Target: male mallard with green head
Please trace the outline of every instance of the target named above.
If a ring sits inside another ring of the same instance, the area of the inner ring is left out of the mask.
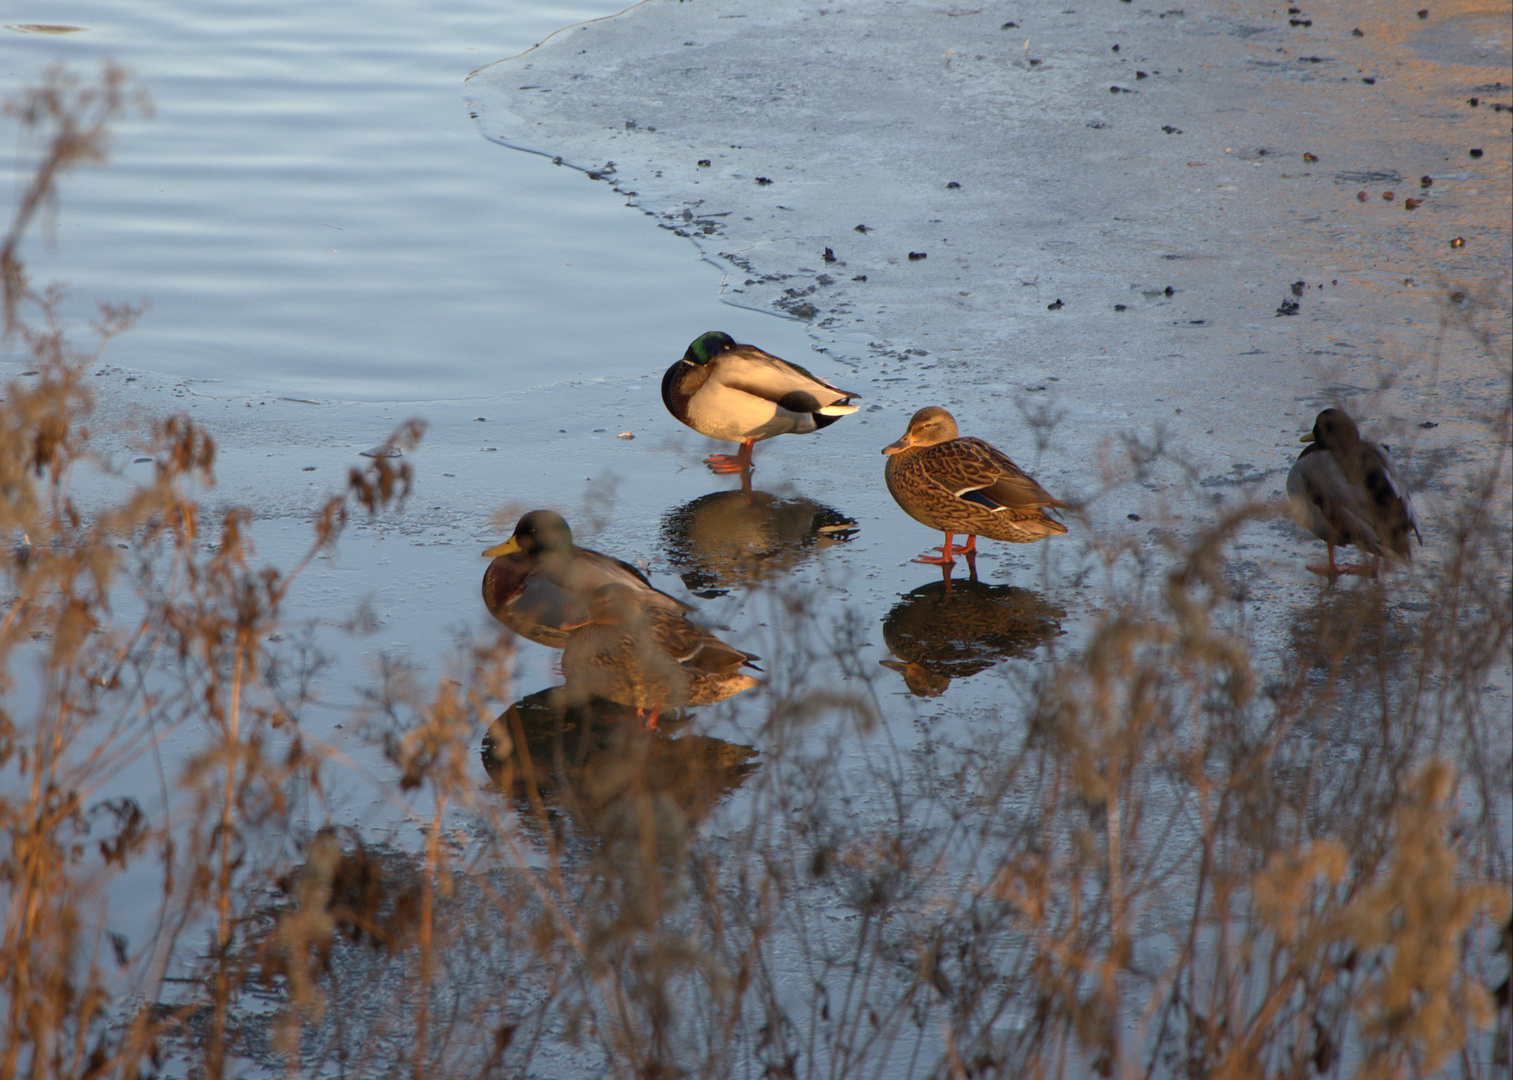
[[[1023,544],[1068,532],[1048,511],[1070,506],[1048,494],[1039,484],[1002,453],[982,439],[960,436],[955,420],[945,409],[932,406],[920,410],[913,416],[903,437],[881,450],[889,458],[884,472],[888,489],[900,506],[916,520],[945,534],[940,556],[922,555],[913,561],[942,566],[947,580],[956,552],[966,555],[973,580],[975,576],[976,536]],[[966,546],[953,548],[952,539],[957,533],[969,536]]]
[[[1422,542],[1411,502],[1386,448],[1361,438],[1356,423],[1341,408],[1330,408],[1319,413],[1311,432],[1300,439],[1311,444],[1299,456],[1290,471],[1285,485],[1297,521],[1327,543],[1327,564],[1307,566],[1308,570],[1322,575],[1353,574],[1375,577],[1384,555],[1406,562],[1411,562],[1410,532]],[[1352,545],[1374,556],[1371,564],[1336,565],[1334,547]]]
[[[757,684],[758,679],[744,671],[757,657],[737,649],[687,620],[680,612],[648,602],[645,592],[618,583],[605,585],[595,592],[583,622],[569,631],[561,662],[570,700],[583,701],[592,695],[651,713],[644,721],[644,730],[655,730],[660,709],[713,704]]]
[[[521,516],[511,539],[482,553],[493,560],[483,577],[482,594],[489,611],[497,620],[527,639],[555,648],[563,648],[570,628],[588,619],[590,601],[597,590],[606,585],[619,584],[642,596],[646,604],[676,613],[692,610],[690,606],[654,588],[640,570],[616,558],[574,545],[569,527],[561,516],[549,510],[536,510]]]
[[[838,389],[800,366],[769,354],[754,346],[738,344],[724,332],[707,332],[691,343],[683,358],[667,369],[662,382],[662,397],[669,411],[680,421],[709,438],[741,443],[738,455],[713,454],[705,461],[715,473],[747,472],[751,467],[753,443],[784,433],[810,433],[859,408],[849,402],[860,395]]]

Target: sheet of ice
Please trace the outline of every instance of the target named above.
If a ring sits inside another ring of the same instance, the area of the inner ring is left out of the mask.
[[[959,412],[964,428],[999,439],[1010,453],[1032,453],[1018,410],[1047,408],[1063,416],[1038,467],[1050,488],[1085,487],[1099,445],[1126,428],[1164,425],[1211,477],[1281,477],[1288,445],[1325,402],[1344,401],[1409,454],[1455,437],[1506,395],[1509,169],[1506,114],[1466,103],[1508,74],[1509,30],[1496,3],[1439,4],[1427,21],[1409,12],[1290,15],[1283,6],[1219,1],[1169,9],[1135,3],[1052,7],[859,0],[847,3],[646,0],[618,17],[565,30],[531,52],[473,74],[470,100],[488,137],[586,167],[732,268],[729,298],[808,319],[817,342],[871,380],[868,401],[883,407],[890,439],[918,406],[938,402]],[[1478,304],[1477,320],[1496,329],[1494,355],[1445,323]],[[1425,418],[1441,424],[1434,437],[1418,431]]]

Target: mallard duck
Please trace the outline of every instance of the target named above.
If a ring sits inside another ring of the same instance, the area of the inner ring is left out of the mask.
[[[738,455],[711,454],[704,462],[716,473],[750,472],[754,442],[787,433],[810,433],[859,408],[849,402],[860,395],[838,389],[798,365],[783,360],[750,345],[740,345],[724,332],[707,332],[691,343],[683,358],[667,369],[662,382],[662,397],[669,411],[680,421],[709,438],[741,443]]]
[[[548,510],[536,510],[521,516],[511,539],[482,553],[493,559],[482,580],[482,596],[492,616],[521,636],[554,648],[562,648],[571,628],[588,618],[590,600],[597,589],[608,584],[621,584],[643,596],[646,603],[676,613],[693,610],[689,605],[654,588],[640,570],[616,558],[573,545],[570,527],[560,515]]]
[[[737,649],[687,620],[681,613],[648,601],[644,592],[618,583],[603,586],[594,593],[586,619],[569,633],[561,661],[570,701],[595,696],[636,708],[640,714],[650,710],[644,729],[655,730],[659,709],[714,704],[759,682],[742,668],[754,668],[757,657]]]
[[[1009,458],[982,439],[960,436],[955,420],[945,409],[932,406],[920,410],[912,417],[904,436],[881,450],[889,458],[884,472],[888,489],[900,506],[916,520],[945,534],[940,556],[922,555],[913,561],[942,566],[947,581],[956,552],[966,555],[974,581],[977,535],[1021,544],[1068,532],[1066,527],[1048,513],[1048,508],[1070,508],[1053,497]],[[969,535],[966,546],[952,548],[952,537],[957,534]]]
[[[1328,552],[1326,565],[1308,565],[1308,570],[1325,576],[1346,573],[1375,577],[1384,554],[1405,562],[1411,562],[1410,532],[1422,542],[1411,502],[1386,448],[1361,438],[1356,424],[1343,409],[1332,408],[1319,412],[1312,430],[1299,441],[1311,443],[1300,455],[1290,470],[1285,486],[1297,520],[1326,543]],[[1374,556],[1371,564],[1336,565],[1334,547],[1352,545]]]

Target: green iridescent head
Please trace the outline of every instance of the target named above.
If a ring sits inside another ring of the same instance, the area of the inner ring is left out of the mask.
[[[706,364],[722,353],[736,348],[736,343],[727,333],[715,331],[703,334],[690,345],[683,358],[684,362],[697,365]]]

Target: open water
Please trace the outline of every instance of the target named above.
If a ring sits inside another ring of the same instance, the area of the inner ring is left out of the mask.
[[[108,168],[80,168],[64,180],[58,209],[25,254],[35,281],[66,280],[70,314],[86,319],[98,301],[150,304],[141,324],[112,343],[105,359],[122,367],[211,382],[196,391],[230,396],[257,393],[329,400],[420,401],[473,398],[643,368],[660,370],[703,329],[782,323],[720,303],[721,273],[684,240],[657,229],[607,190],[542,158],[508,151],[481,138],[463,95],[468,72],[526,50],[562,27],[618,12],[624,0],[448,0],[424,5],[383,0],[337,5],[298,2],[219,3],[65,0],[9,7],[0,34],[0,71],[7,99],[55,63],[91,79],[107,59],[126,66],[153,101],[153,113],[117,125]],[[23,139],[3,163],[18,191],[37,155]]]

